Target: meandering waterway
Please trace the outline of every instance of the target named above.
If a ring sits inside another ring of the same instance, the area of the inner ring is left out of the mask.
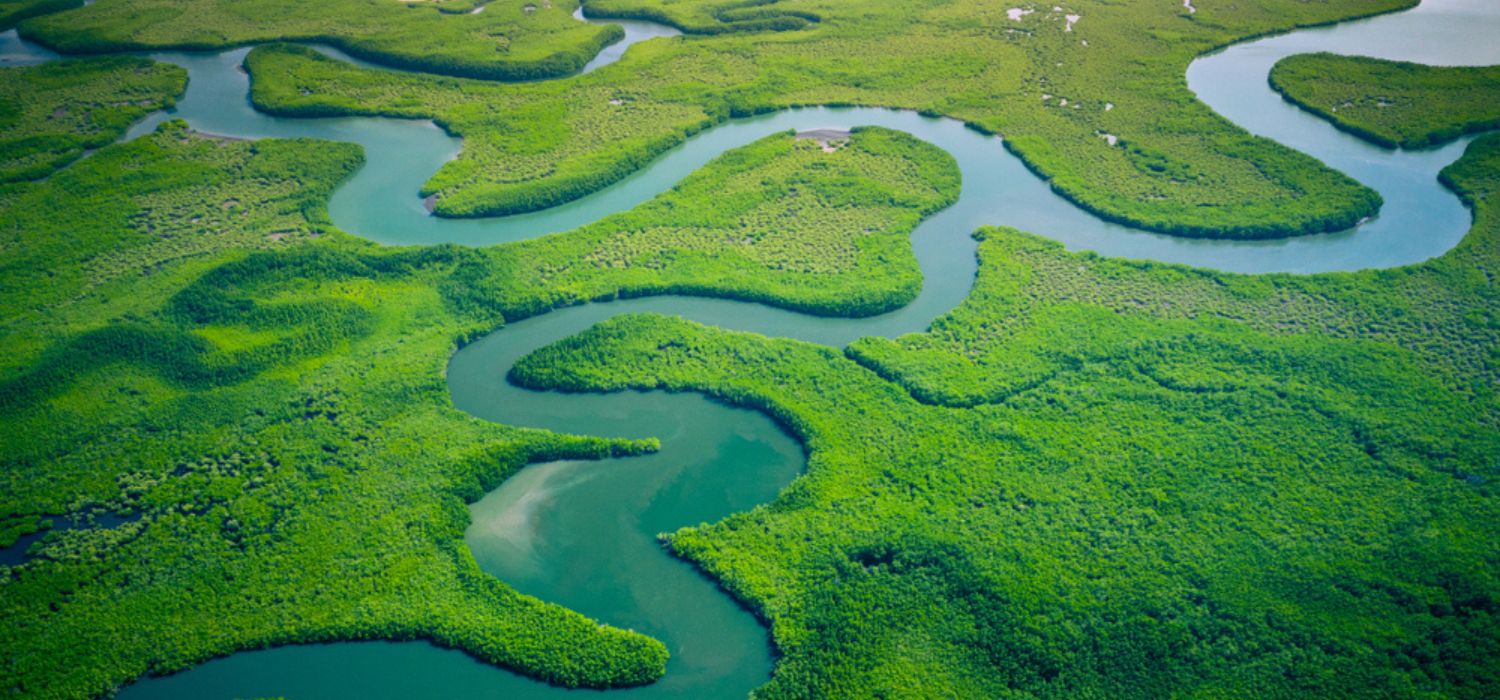
[[[1469,229],[1470,213],[1435,181],[1437,171],[1460,156],[1468,138],[1432,151],[1390,151],[1366,144],[1283,102],[1265,83],[1269,67],[1286,54],[1326,51],[1445,64],[1500,64],[1500,7],[1483,0],[1445,0],[1403,13],[1256,40],[1199,59],[1188,69],[1188,85],[1213,109],[1246,128],[1308,153],[1380,191],[1386,202],[1380,217],[1348,232],[1275,241],[1243,242],[1182,239],[1112,225],[1071,206],[991,138],[951,121],[880,109],[803,109],[725,123],[704,132],[613,187],[564,206],[524,216],[455,221],[428,216],[415,192],[461,145],[430,123],[364,118],[299,120],[262,116],[247,104],[248,79],[238,68],[246,49],[214,53],[152,53],[190,70],[189,88],[173,113],[154,116],[131,130],[131,136],[147,133],[164,118],[181,117],[201,131],[245,137],[306,136],[361,143],[369,162],[333,195],[329,212],[342,229],[386,243],[493,244],[567,230],[645,201],[724,151],[786,129],[880,125],[907,131],[953,153],[963,173],[963,194],[955,205],[922,223],[911,237],[926,283],[917,301],[891,314],[860,320],[816,318],[759,305],[721,300],[663,297],[572,307],[508,326],[458,353],[449,365],[449,384],[456,407],[489,420],[586,434],[663,438],[663,451],[653,456],[602,462],[559,462],[527,468],[473,506],[474,522],[465,538],[483,567],[522,591],[570,607],[610,624],[642,630],[666,642],[673,654],[665,679],[648,687],[608,692],[610,697],[741,697],[768,678],[772,660],[764,628],[695,570],[659,549],[654,534],[718,518],[772,499],[805,464],[801,448],[762,415],[715,404],[699,396],[644,393],[569,395],[523,391],[506,383],[504,374],[518,357],[619,313],[645,311],[679,315],[716,325],[840,346],[863,335],[917,332],[966,296],[976,267],[970,231],[983,224],[1008,224],[1106,255],[1177,262],[1239,272],[1315,272],[1397,266],[1431,258],[1453,247]],[[528,698],[593,692],[560,690],[422,643],[363,643],[291,647],[233,655],[168,678],[148,679],[124,689],[123,698],[194,698],[234,696]],[[56,56],[0,33],[0,55],[10,66]],[[627,25],[627,39],[589,64],[589,71],[618,60],[630,44],[673,30]]]

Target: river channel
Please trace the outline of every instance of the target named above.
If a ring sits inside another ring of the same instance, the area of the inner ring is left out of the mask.
[[[567,308],[507,326],[454,355],[448,370],[454,406],[487,420],[584,434],[662,438],[661,453],[623,460],[548,463],[527,468],[472,506],[473,522],[465,538],[482,567],[523,592],[570,607],[603,622],[648,633],[667,644],[672,655],[665,678],[651,686],[603,693],[619,698],[740,698],[768,679],[774,659],[765,628],[693,567],[664,553],[655,534],[710,521],[773,499],[806,464],[801,447],[763,415],[710,402],[701,396],[648,393],[569,395],[521,390],[504,379],[517,358],[620,313],[650,311],[726,327],[840,346],[862,336],[918,332],[966,296],[976,268],[970,231],[984,224],[1009,225],[1058,240],[1071,249],[1250,273],[1311,273],[1399,266],[1433,258],[1454,247],[1470,227],[1471,213],[1435,180],[1438,171],[1461,155],[1470,138],[1434,150],[1394,151],[1367,144],[1284,102],[1265,82],[1270,67],[1285,55],[1321,51],[1451,65],[1500,64],[1500,5],[1484,0],[1431,0],[1410,11],[1259,39],[1200,57],[1187,70],[1188,85],[1205,103],[1236,124],[1316,157],[1379,191],[1386,201],[1379,216],[1350,231],[1272,241],[1242,242],[1176,238],[1103,222],[1060,197],[992,138],[952,121],[893,110],[809,108],[726,122],[701,133],[614,186],[560,207],[526,215],[457,221],[428,215],[416,191],[437,168],[457,154],[461,144],[429,122],[366,118],[290,119],[261,115],[249,106],[242,49],[213,53],[152,53],[151,57],[187,67],[191,82],[174,110],[136,124],[128,138],[151,132],[164,118],[183,118],[200,131],[242,137],[315,137],[363,144],[368,163],[332,195],[330,214],[341,229],[387,244],[498,244],[568,230],[647,201],[721,153],[782,130],[877,125],[906,131],[951,152],[963,173],[963,193],[954,205],[921,223],[911,238],[926,283],[917,301],[895,312],[867,319],[819,318],[743,302],[677,297],[639,299]],[[289,647],[236,654],[169,677],[143,679],[120,692],[121,698],[346,697],[538,698],[600,694],[555,688],[423,643],[346,643]],[[627,39],[603,52],[586,70],[602,69],[622,57],[631,44],[677,32],[647,23],[626,23]],[[57,58],[9,33],[0,34],[0,59],[9,66]]]

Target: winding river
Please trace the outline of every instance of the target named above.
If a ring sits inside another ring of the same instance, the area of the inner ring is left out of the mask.
[[[640,172],[599,193],[544,212],[496,219],[452,220],[428,216],[415,192],[430,174],[458,152],[460,144],[430,123],[366,118],[300,120],[269,117],[250,109],[240,63],[246,51],[150,54],[189,69],[190,86],[172,114],[154,115],[131,130],[130,137],[149,132],[164,118],[181,117],[202,131],[253,138],[303,136],[357,142],[365,147],[368,164],[335,192],[329,210],[340,228],[388,244],[495,244],[570,229],[646,201],[724,151],[786,129],[879,125],[907,131],[952,153],[963,173],[963,191],[958,203],[923,222],[911,237],[926,283],[916,302],[890,314],[859,320],[816,318],[764,306],[723,300],[659,297],[568,308],[507,326],[455,355],[447,373],[455,406],[487,420],[586,434],[662,438],[658,455],[603,462],[558,462],[528,467],[475,504],[467,541],[482,567],[519,589],[616,626],[638,629],[666,642],[672,654],[665,679],[648,687],[608,692],[609,697],[740,698],[767,679],[773,661],[764,627],[691,567],[661,551],[655,534],[718,518],[772,499],[805,465],[801,447],[762,415],[709,402],[701,396],[642,393],[575,395],[530,392],[508,385],[504,375],[516,358],[619,313],[644,311],[680,315],[700,322],[839,346],[863,335],[914,333],[964,299],[976,269],[971,231],[983,223],[1011,225],[1106,255],[1152,259],[1240,272],[1317,272],[1398,266],[1428,259],[1453,248],[1470,226],[1470,213],[1435,180],[1437,171],[1460,156],[1469,138],[1431,151],[1390,151],[1368,145],[1283,102],[1265,83],[1273,62],[1293,53],[1329,51],[1450,65],[1500,64],[1500,7],[1488,0],[1430,0],[1412,11],[1246,42],[1196,60],[1187,71],[1188,84],[1212,109],[1246,128],[1310,154],[1380,191],[1386,201],[1381,216],[1351,231],[1278,241],[1244,242],[1180,239],[1113,225],[1085,213],[1058,196],[991,138],[953,121],[882,109],[800,109],[726,123],[705,131]],[[195,698],[255,696],[405,698],[531,698],[594,693],[550,687],[424,643],[348,643],[289,647],[236,654],[173,676],[143,680],[121,691],[121,698]],[[646,23],[627,23],[627,40],[605,50],[586,70],[600,69],[620,58],[631,43],[676,32]],[[0,35],[0,59],[8,66],[56,57],[7,33]]]

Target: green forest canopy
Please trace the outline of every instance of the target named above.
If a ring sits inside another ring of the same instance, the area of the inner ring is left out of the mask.
[[[1500,137],[1479,138],[1442,178],[1475,208],[1472,233],[1445,257],[1396,270],[1309,276],[1243,276],[1097,258],[1005,228],[980,231],[981,271],[971,298],[924,333],[837,349],[720,331],[660,317],[623,316],[526,358],[514,376],[529,385],[595,390],[661,387],[702,392],[772,413],[808,444],[810,472],[767,506],[669,537],[671,549],[703,566],[769,621],[782,657],[765,697],[920,692],[957,696],[1146,697],[1173,694],[1490,697],[1500,685],[1495,496],[1500,315],[1492,282],[1500,247]],[[908,301],[918,275],[902,240],[919,219],[957,196],[957,172],[942,152],[897,132],[863,129],[832,154],[784,133],[726,154],[653,202],[570,233],[496,248],[381,248],[334,230],[324,209],[329,192],[362,161],[355,146],[314,141],[226,142],[169,122],[148,138],[108,147],[42,181],[0,185],[0,377],[1,544],[45,526],[47,514],[140,513],[131,523],[50,533],[23,566],[0,569],[0,674],[25,695],[99,695],[147,671],[168,672],[235,649],[299,641],[426,638],[558,684],[600,687],[650,682],[665,668],[661,643],[522,595],[480,571],[461,542],[469,502],[530,461],[636,454],[655,444],[573,437],[482,423],[451,408],[441,370],[455,343],[561,305],[625,294],[707,293],[832,314],[870,314]],[[817,15],[796,28],[643,44],[623,64],[571,82],[510,85],[360,71],[284,45],[252,53],[258,104],[290,113],[436,116],[467,137],[465,159],[433,179],[454,213],[598,187],[694,129],[746,110],[838,98],[951,113],[997,131],[1083,205],[1169,228],[1175,208],[1217,197],[1226,207],[1177,231],[1197,235],[1261,235],[1255,215],[1296,226],[1346,215],[1369,203],[1362,187],[1219,121],[1164,75],[1203,47],[1260,30],[1329,18],[1348,9],[1285,3],[1183,9],[1087,3],[1072,33],[1043,11],[1014,22],[991,6],[838,5],[789,0],[766,11]],[[149,79],[140,99],[168,100],[182,88],[174,68],[106,60],[47,70],[132,71]],[[99,88],[40,96],[41,70],[19,74],[25,110],[100,105]],[[515,186],[487,182],[475,162],[558,162]],[[136,104],[102,122],[67,121],[56,134],[93,139],[123,128]],[[737,5],[684,1],[671,12],[734,24]],[[1294,212],[1275,199],[1291,183],[1325,188],[1326,199]],[[1392,128],[1437,123],[1438,100],[1420,101]],[[1297,183],[1228,166],[1237,157],[1296,171]],[[1073,64],[1082,41],[1137,62]],[[616,130],[576,148],[567,139],[593,123]],[[1113,150],[1086,129],[1100,125],[1128,140]],[[617,120],[595,98],[642,110]],[[526,124],[537,151],[504,130]],[[1116,89],[1115,109],[1088,109]],[[1172,182],[1166,201],[1141,195]]]
[[[453,410],[441,374],[455,343],[519,318],[592,298],[676,292],[754,299],[829,313],[866,313],[906,302],[919,284],[906,237],[922,216],[957,197],[957,167],[945,152],[897,131],[862,129],[833,151],[783,133],[725,154],[655,200],[574,232],[495,248],[381,248],[331,229],[323,207],[334,184],[360,164],[358,147],[319,141],[225,141],[196,135],[171,121],[152,136],[102,149],[92,157],[0,200],[0,285],[27,293],[3,296],[0,407],[9,428],[0,436],[0,543],[39,529],[48,514],[139,513],[141,519],[116,527],[67,530],[45,537],[26,564],[0,571],[0,669],[28,694],[95,696],[148,672],[165,673],[235,650],[291,642],[425,638],[555,683],[598,687],[648,682],[663,673],[666,651],[658,641],[598,624],[563,608],[521,595],[479,570],[461,539],[471,502],[527,462],[636,453],[654,444],[562,436],[489,424]]]
[[[1322,53],[1291,56],[1278,62],[1270,74],[1271,84],[1288,100],[1362,137],[1385,146],[1415,148],[1440,145],[1464,134],[1500,128],[1500,66],[1480,67],[1442,67]]]
[[[156,63],[143,58],[122,56],[91,59],[57,61],[35,66],[0,69],[0,183],[40,178],[80,157],[88,149],[102,147],[122,137],[130,125],[150,113],[171,105],[186,86],[187,72],[176,65]]]
[[[1446,177],[1479,204],[1477,226],[1459,250],[1433,263],[1402,270],[1308,277],[1250,278],[1073,254],[1014,230],[986,229],[976,295],[926,334],[856,343],[846,356],[828,347],[724,331],[661,316],[623,315],[522,359],[511,375],[525,386],[580,391],[693,390],[773,415],[809,446],[808,473],[763,507],[669,536],[672,550],[698,563],[768,620],[782,658],[760,697],[894,696],[909,692],[948,697],[1154,698],[1162,695],[1485,698],[1500,684],[1497,550],[1497,357],[1500,335],[1492,276],[1500,262],[1500,136],[1478,141]]]

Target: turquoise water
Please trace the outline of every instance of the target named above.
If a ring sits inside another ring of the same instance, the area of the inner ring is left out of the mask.
[[[682,33],[674,28],[652,22],[625,20],[600,20],[596,23],[607,24],[616,24],[626,31],[623,40],[606,47],[593,59],[585,65],[582,72],[587,73],[620,60],[631,45],[652,38],[677,36]],[[585,8],[581,5],[574,13],[574,17],[581,21],[594,21],[585,18]]]
[[[447,220],[428,216],[416,192],[423,181],[461,146],[430,123],[375,119],[286,120],[258,114],[248,106],[241,50],[214,54],[153,54],[190,69],[190,88],[174,112],[202,131],[248,137],[309,136],[362,143],[369,163],[334,195],[329,210],[341,228],[386,243],[498,243],[566,230],[650,199],[721,152],[784,129],[880,125],[907,131],[950,151],[964,172],[963,195],[955,205],[924,222],[911,236],[926,282],[919,299],[897,312],[863,320],[815,318],[753,304],[673,296],[573,307],[508,326],[458,353],[449,365],[449,384],[455,406],[487,420],[589,434],[662,438],[661,454],[625,460],[554,463],[530,467],[472,506],[474,521],[465,538],[482,567],[524,592],[579,610],[604,622],[647,632],[667,643],[673,654],[665,679],[649,687],[607,693],[611,697],[741,697],[767,679],[773,661],[764,628],[694,569],[660,551],[653,536],[770,501],[805,465],[801,448],[761,414],[716,405],[699,396],[644,393],[569,395],[523,391],[503,379],[515,358],[621,312],[646,311],[680,315],[707,323],[839,346],[863,335],[915,332],[963,299],[976,269],[969,232],[981,224],[1011,225],[1106,255],[1153,259],[1244,272],[1314,272],[1396,266],[1426,260],[1451,248],[1467,231],[1470,213],[1434,180],[1438,170],[1459,156],[1467,140],[1429,151],[1389,151],[1367,145],[1284,103],[1266,84],[1267,70],[1283,55],[1321,50],[1447,64],[1500,64],[1500,6],[1476,0],[1425,3],[1414,11],[1249,42],[1197,60],[1188,71],[1189,86],[1213,109],[1244,127],[1315,156],[1380,191],[1387,201],[1380,217],[1348,232],[1268,242],[1203,241],[1152,234],[1102,222],[1058,197],[991,138],[946,120],[881,109],[804,109],[730,122],[708,130],[615,186],[565,206],[524,216],[477,220]],[[237,654],[167,678],[143,680],[120,693],[125,698],[194,698],[238,696],[524,698],[595,693],[553,688],[421,643],[363,643],[292,647]],[[51,58],[13,39],[0,34],[0,54],[21,61]],[[138,125],[131,134],[146,133],[167,114]]]
[[[456,156],[462,144],[429,122],[371,118],[287,119],[256,113],[246,98],[248,78],[239,67],[248,48],[216,53],[158,53],[151,56],[189,69],[189,88],[173,111],[152,116],[131,130],[130,137],[153,131],[160,121],[177,116],[206,132],[256,138],[306,136],[361,143],[368,163],[333,194],[329,213],[342,228],[383,243],[489,245],[569,230],[649,200],[723,152],[786,129],[875,125],[905,130],[954,154],[965,178],[963,197],[940,218],[926,222],[916,237],[958,226],[968,232],[981,224],[1007,224],[1055,239],[1074,250],[1092,250],[1105,255],[1158,260],[1239,272],[1315,272],[1398,266],[1435,257],[1455,245],[1467,229],[1470,216],[1455,196],[1438,185],[1435,173],[1460,155],[1468,138],[1429,152],[1387,151],[1355,139],[1284,103],[1265,83],[1265,73],[1282,53],[1256,50],[1256,42],[1199,61],[1189,70],[1189,81],[1208,104],[1253,131],[1261,131],[1311,153],[1380,191],[1388,202],[1378,218],[1352,231],[1271,241],[1219,241],[1168,236],[1108,223],[1071,205],[1003,148],[1000,139],[973,131],[952,120],[923,117],[911,112],[871,108],[815,108],[790,110],[728,122],[701,133],[615,185],[565,205],[525,215],[484,219],[451,219],[429,216],[417,191],[438,167]],[[1400,15],[1323,30],[1324,47],[1346,43],[1365,54],[1361,28],[1394,19]],[[953,258],[937,266],[945,271],[963,267],[969,253],[956,250]]]

